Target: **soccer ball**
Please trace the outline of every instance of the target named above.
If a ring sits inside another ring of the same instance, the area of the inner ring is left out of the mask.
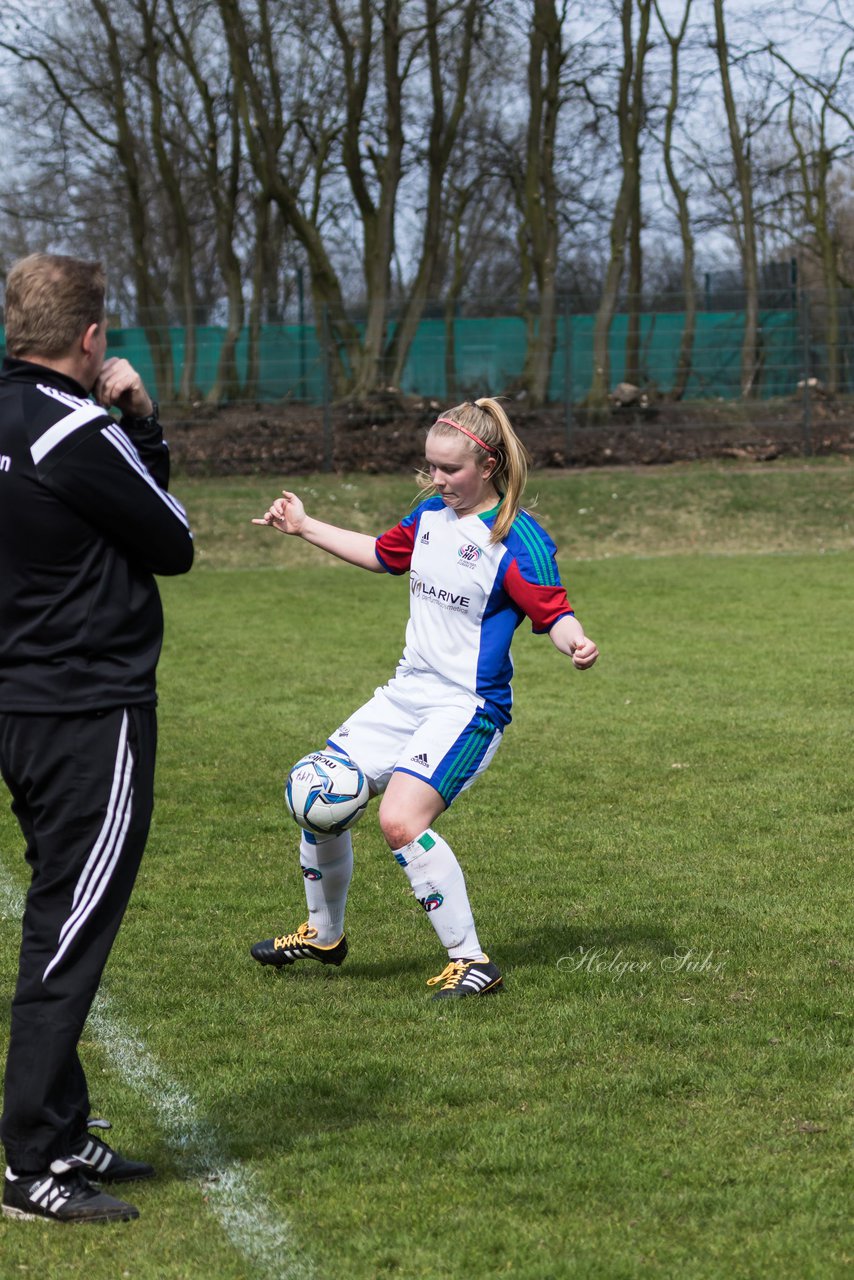
[[[335,835],[353,826],[364,813],[370,798],[368,783],[359,767],[346,756],[324,751],[316,751],[305,756],[294,765],[288,777],[285,790],[286,807],[298,825],[305,830],[319,835]]]

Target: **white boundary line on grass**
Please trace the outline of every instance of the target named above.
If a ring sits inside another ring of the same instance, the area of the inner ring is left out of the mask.
[[[313,1270],[308,1261],[290,1256],[294,1247],[292,1228],[257,1188],[255,1175],[238,1161],[228,1161],[219,1147],[213,1127],[202,1116],[195,1101],[166,1072],[136,1035],[124,1028],[103,991],[97,997],[87,1023],[129,1086],[155,1113],[159,1127],[191,1177],[200,1185],[205,1201],[219,1221],[233,1247],[265,1276],[274,1275],[280,1280],[308,1280]],[[0,866],[0,917],[19,922],[24,908],[24,897]]]

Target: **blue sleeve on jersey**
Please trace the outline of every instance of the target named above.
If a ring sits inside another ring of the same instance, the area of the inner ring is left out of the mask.
[[[561,581],[556,561],[556,545],[543,528],[526,512],[520,511],[504,541],[517,563],[522,576],[530,583],[545,586],[559,586]]]

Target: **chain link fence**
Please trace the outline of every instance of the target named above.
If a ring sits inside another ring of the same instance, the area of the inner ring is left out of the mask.
[[[723,293],[700,289],[693,318],[680,295],[665,295],[649,306],[619,310],[610,324],[607,352],[609,371],[607,404],[591,406],[589,396],[594,369],[595,314],[564,297],[559,302],[545,405],[533,416],[523,382],[527,345],[538,319],[493,299],[450,306],[444,299],[426,305],[395,387],[380,351],[374,392],[360,408],[343,407],[340,391],[349,364],[326,313],[318,323],[268,323],[232,335],[221,325],[165,326],[152,323],[109,329],[109,352],[129,359],[170,414],[188,424],[222,410],[278,413],[301,408],[319,434],[315,452],[322,466],[334,466],[337,434],[367,421],[409,423],[422,411],[485,395],[506,396],[514,404],[514,417],[550,433],[545,463],[594,462],[680,456],[674,437],[695,442],[681,446],[684,456],[714,438],[732,453],[764,447],[808,454],[850,443],[854,397],[854,290],[827,292],[803,288],[769,291],[761,297],[749,395],[744,395],[745,298],[732,288]],[[392,307],[386,330],[386,350],[392,346],[398,318]],[[358,341],[365,331],[357,315],[353,322]]]

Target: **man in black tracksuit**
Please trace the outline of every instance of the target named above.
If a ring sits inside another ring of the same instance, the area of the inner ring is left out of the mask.
[[[155,671],[162,640],[162,612],[154,574],[184,574],[193,562],[193,544],[184,509],[168,492],[169,461],[154,405],[137,373],[125,360],[105,359],[104,277],[99,265],[40,253],[15,264],[7,277],[5,313],[7,357],[0,372],[0,767],[24,836],[32,877],[24,913],[18,979],[13,1003],[0,1136],[7,1155],[2,1211],[9,1216],[94,1221],[137,1217],[136,1208],[91,1186],[90,1181],[128,1181],[154,1174],[150,1165],[126,1159],[87,1129],[90,1100],[77,1046],[137,874],[151,818],[156,737]]]

